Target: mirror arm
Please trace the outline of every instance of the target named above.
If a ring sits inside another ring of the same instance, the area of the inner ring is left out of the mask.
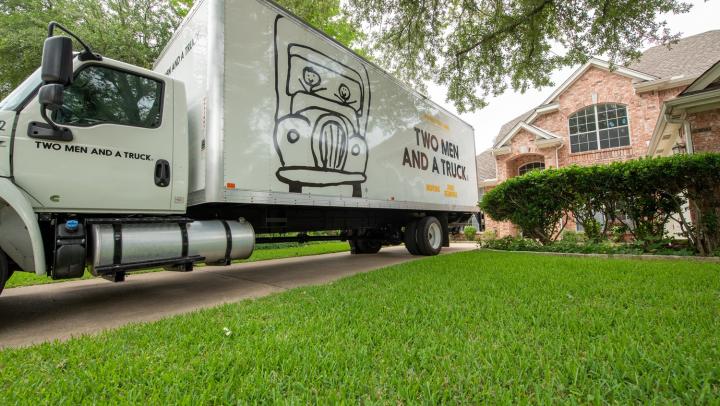
[[[81,39],[76,35],[66,28],[60,24],[54,21],[51,21],[48,26],[48,38],[54,36],[54,29],[57,28],[64,32],[73,38],[81,44],[85,51],[79,55],[79,60],[84,61],[89,60],[102,61],[102,57],[98,54],[93,53],[90,47]]]
[[[41,106],[41,116],[46,123],[51,126],[54,130],[59,131],[60,131],[60,127],[47,115],[47,109],[45,106]]]

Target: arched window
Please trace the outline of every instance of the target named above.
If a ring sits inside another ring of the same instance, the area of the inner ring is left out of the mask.
[[[524,175],[524,174],[533,170],[540,170],[545,169],[545,165],[544,162],[533,162],[526,164],[519,167],[518,172],[520,176]]]
[[[572,153],[626,146],[630,144],[627,110],[625,105],[612,103],[589,106],[580,110],[569,117],[570,143]]]

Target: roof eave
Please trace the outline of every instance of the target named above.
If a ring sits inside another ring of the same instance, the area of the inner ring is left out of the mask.
[[[694,76],[685,76],[669,78],[665,78],[642,82],[635,83],[633,86],[638,93],[642,93],[652,91],[663,90],[683,86],[689,85],[699,77],[696,75]]]
[[[550,139],[561,138],[555,134],[551,133],[533,125],[529,124],[531,116],[528,120],[522,121],[517,124],[506,134],[504,138],[494,144],[494,148],[500,148],[507,142],[511,139],[521,130],[525,130],[531,133],[544,139]]]

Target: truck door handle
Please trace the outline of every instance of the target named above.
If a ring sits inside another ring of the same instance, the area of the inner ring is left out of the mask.
[[[170,171],[170,165],[168,161],[163,159],[156,161],[154,174],[155,184],[160,187],[167,187],[170,183],[171,174]]]

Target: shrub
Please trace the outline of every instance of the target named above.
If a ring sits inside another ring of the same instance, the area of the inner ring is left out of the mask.
[[[530,172],[522,176],[511,178],[485,194],[480,206],[492,218],[498,221],[511,221],[523,230],[523,234],[547,246],[558,239],[570,215],[583,227],[590,241],[599,242],[610,233],[617,242],[622,239],[620,231],[629,233],[646,249],[664,241],[664,231],[670,219],[676,220],[681,226],[682,232],[696,252],[702,255],[709,255],[720,248],[720,154],[695,154],[645,159],[584,167],[574,166]],[[683,209],[687,203],[691,206],[694,222]],[[605,220],[602,226],[595,217],[601,212]]]
[[[469,241],[475,241],[477,231],[475,227],[471,226],[466,226],[463,231],[465,238]]]
[[[481,235],[481,240],[483,241],[487,241],[494,240],[497,238],[497,234],[496,231],[492,230],[485,230]]]
[[[561,241],[570,244],[578,244],[583,242],[587,239],[584,233],[570,230],[563,231]]]
[[[500,221],[510,221],[519,226],[525,235],[538,240],[544,245],[550,244],[558,238],[564,227],[567,220],[564,209],[563,200],[557,197],[558,191],[563,191],[562,184],[563,180],[558,170],[546,170],[542,171],[532,171],[522,176],[511,178],[485,194],[481,203],[481,208],[494,219]]]
[[[514,237],[508,236],[503,238],[484,241],[480,244],[482,248],[501,250],[520,251],[536,251],[543,247],[536,240],[519,237]]]

